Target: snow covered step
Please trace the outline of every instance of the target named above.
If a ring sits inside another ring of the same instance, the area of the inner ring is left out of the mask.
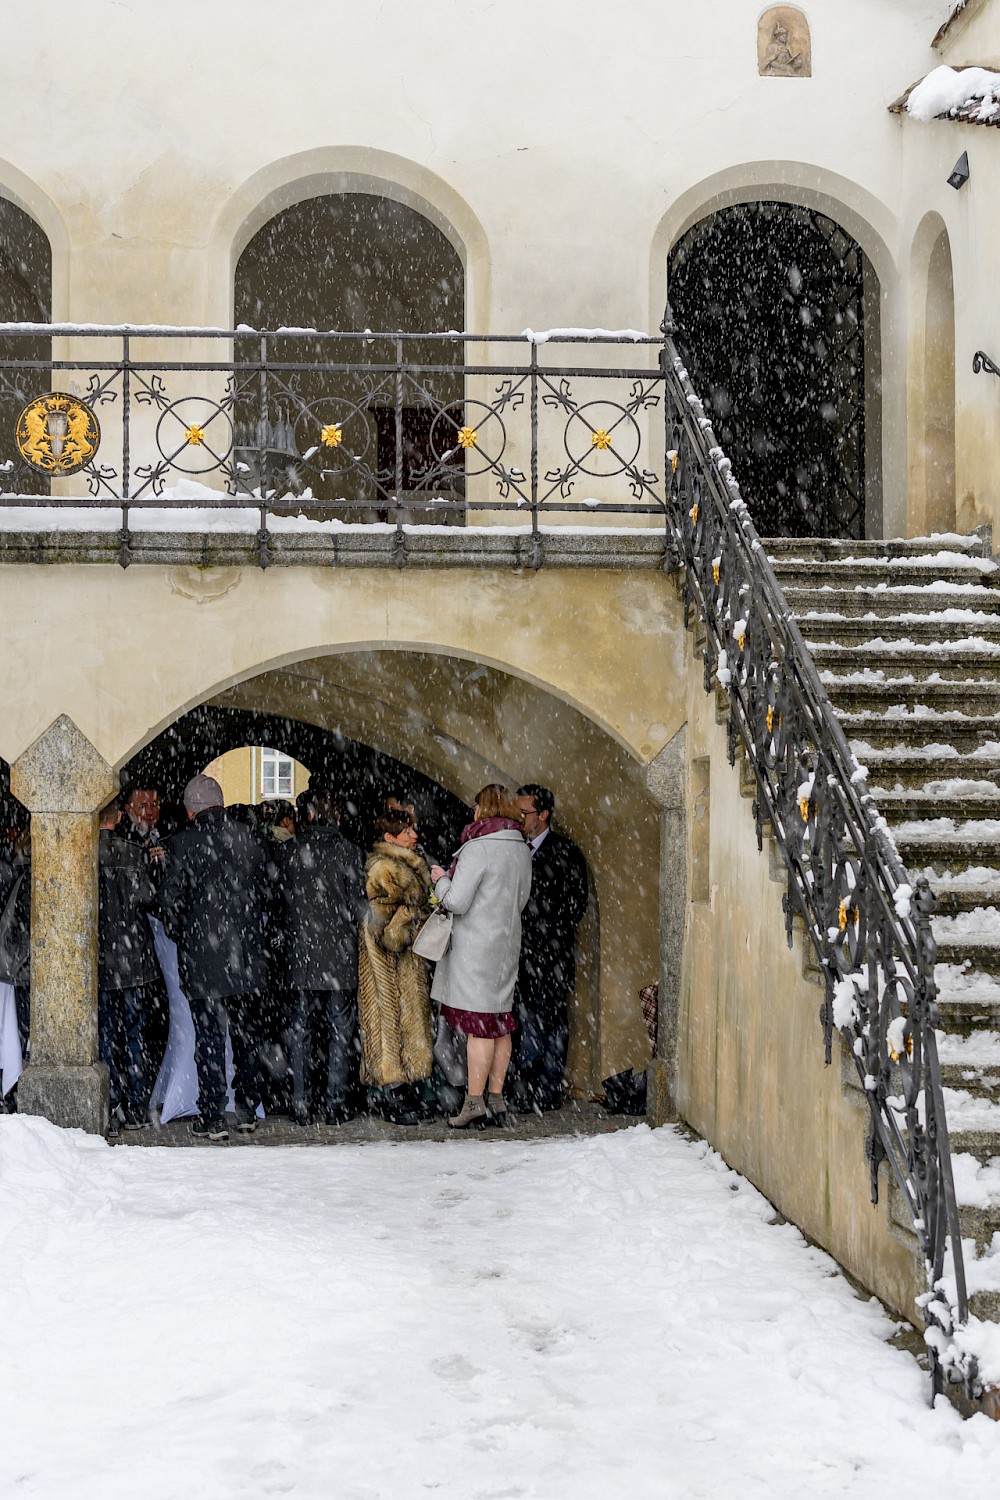
[[[992,1034],[1000,1030],[1000,977],[975,970],[968,970],[963,965],[939,962],[935,969],[935,982],[939,991],[937,1000],[942,1028],[949,1036],[966,1038],[972,1043],[980,1032]]]
[[[937,1032],[938,1053],[943,1084],[948,1087],[991,1099],[995,1103],[1000,1103],[1000,1034],[991,1030],[977,1030],[967,1036],[943,1032]]]
[[[880,706],[891,708],[904,707],[908,710],[923,709],[938,713],[969,712],[979,715],[1000,713],[1000,673],[995,679],[973,678],[962,681],[935,681],[932,677],[921,680],[893,671],[882,672],[855,672],[847,674],[821,672],[821,680],[834,706],[852,712],[871,711]]]
[[[908,589],[928,583],[947,583],[962,589],[971,584],[989,583],[999,571],[991,561],[952,554],[938,554],[934,556],[897,559],[882,557],[860,557],[818,562],[796,557],[773,557],[771,563],[782,589],[828,587],[834,589],[853,588],[859,585],[873,589]]]
[[[984,935],[980,936],[942,937],[937,944],[938,963],[944,966],[957,966],[969,974],[975,973],[985,978],[1000,979],[1000,937]]]
[[[843,677],[859,673],[869,676],[887,678],[905,677],[919,682],[932,678],[943,681],[965,680],[969,678],[983,679],[1000,668],[1000,640],[994,643],[983,640],[976,644],[967,641],[916,643],[911,640],[896,642],[876,638],[854,646],[831,642],[815,642],[811,644],[812,654],[823,675],[834,674]]]
[[[1000,859],[1000,836],[959,831],[976,827],[976,823],[962,824],[950,819],[939,820],[952,825],[951,831],[944,833],[934,828],[932,820],[906,823],[897,828],[890,825],[890,830],[908,871],[916,865],[929,869],[932,889],[941,874],[962,872],[970,866]]]
[[[925,615],[937,610],[974,611],[988,615],[1000,615],[1000,595],[995,588],[978,583],[956,584],[943,580],[910,585],[866,587],[862,585],[836,588],[826,585],[816,588],[790,586],[783,591],[793,613],[799,616],[811,611],[852,616],[871,614],[879,618],[891,618],[901,613]]]
[[[909,746],[875,747],[857,740],[851,747],[860,764],[866,768],[868,785],[878,802],[879,788],[891,792],[907,789],[925,789],[935,795],[956,782],[964,791],[977,785],[982,795],[989,795],[989,787],[1000,791],[1000,744],[974,754],[962,756],[951,745],[941,744],[915,749]]]
[[[998,900],[998,888],[951,886],[943,885],[941,876],[932,874],[927,877],[931,881],[933,891],[937,904],[936,916],[946,919],[977,912],[990,903]]]
[[[909,871],[912,882],[923,876],[929,880],[937,904],[936,919],[954,917],[967,913],[974,914],[983,909],[995,910],[1000,896],[1000,870],[985,866],[969,866],[958,872],[939,873],[929,869],[919,869],[911,865]]]
[[[991,783],[938,783],[943,789],[954,786],[955,790],[933,791],[934,782],[925,788],[913,788],[897,791],[873,786],[869,777],[869,789],[878,811],[892,823],[913,822],[928,818],[936,821],[943,818],[965,823],[974,820],[1000,818],[1000,788]],[[974,792],[960,789],[974,786],[982,789]]]
[[[938,943],[957,942],[972,939],[1000,944],[1000,910],[994,902],[995,900],[957,913],[943,913],[938,909],[931,918],[933,935]]]
[[[874,614],[848,616],[822,609],[816,609],[797,615],[797,622],[806,640],[812,643],[840,643],[846,645],[864,645],[867,641],[906,642],[931,646],[942,643],[963,644],[970,639],[1000,644],[1000,616],[978,610],[949,610],[890,616]]]
[[[986,751],[1000,740],[1000,715],[980,715],[954,711],[943,713],[926,706],[909,709],[883,706],[879,711],[867,710],[840,711],[838,715],[849,740],[889,750],[905,745],[911,752],[946,743],[962,755],[972,755],[981,750]]]
[[[800,558],[812,561],[838,561],[848,558],[923,558],[947,553],[949,559],[965,557],[991,559],[990,547],[986,537],[978,533],[967,534],[947,533],[918,538],[902,538],[867,540],[841,540],[826,538],[763,538],[763,544],[772,561],[777,559]]]

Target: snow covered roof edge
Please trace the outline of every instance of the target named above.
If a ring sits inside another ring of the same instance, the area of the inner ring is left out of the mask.
[[[939,66],[912,85],[897,99],[888,106],[890,113],[909,114],[917,120],[946,119],[966,124],[1000,126],[1000,72],[971,64],[955,67]]]
[[[953,40],[953,33],[957,35],[981,8],[986,0],[958,0],[951,13],[938,29],[931,44],[933,48],[939,49],[948,41]]]

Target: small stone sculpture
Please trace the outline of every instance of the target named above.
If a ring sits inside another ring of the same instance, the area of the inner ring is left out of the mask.
[[[802,11],[790,6],[776,6],[762,13],[758,26],[758,70],[762,77],[811,77],[811,39],[808,23]]]

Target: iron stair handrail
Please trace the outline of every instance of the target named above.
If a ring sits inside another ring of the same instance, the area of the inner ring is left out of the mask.
[[[898,1185],[925,1259],[929,1284],[923,1302],[934,1391],[947,1378],[975,1388],[975,1361],[956,1352],[952,1335],[970,1314],[936,1035],[936,948],[929,921],[935,902],[925,877],[913,887],[824,687],[708,417],[677,352],[669,312],[662,329],[668,441],[668,526],[675,565],[683,570],[686,615],[696,605],[705,629],[705,688],[711,692],[713,675],[729,692],[729,759],[734,762],[738,739],[755,774],[758,845],[762,847],[763,821],[770,822],[787,871],[786,920],[789,946],[794,915],[802,916],[826,983],[821,1012],[829,1064],[835,1028],[848,1044],[869,1104],[872,1202],[878,1202],[879,1165],[885,1160]],[[949,1241],[955,1290],[950,1306],[942,1289]]]

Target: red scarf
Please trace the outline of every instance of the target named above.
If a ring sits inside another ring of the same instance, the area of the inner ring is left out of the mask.
[[[448,872],[449,879],[454,878],[461,846],[472,839],[482,837],[503,830],[515,830],[524,835],[523,825],[511,817],[496,816],[471,822],[463,828],[460,838],[460,849],[453,857]]]

